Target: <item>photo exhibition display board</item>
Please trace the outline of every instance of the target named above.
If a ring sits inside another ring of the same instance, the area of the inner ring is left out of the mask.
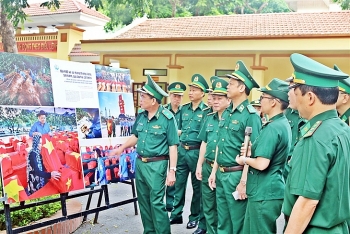
[[[113,156],[112,151],[127,140],[131,133],[131,129],[135,119],[130,70],[105,66],[81,63],[8,53],[0,53],[0,122],[0,153],[3,196],[7,195],[7,203],[18,202],[110,183],[114,183],[134,177],[136,150],[132,148],[126,149],[119,158]]]

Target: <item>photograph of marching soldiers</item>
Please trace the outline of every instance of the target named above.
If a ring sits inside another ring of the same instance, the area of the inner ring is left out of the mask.
[[[114,155],[119,156],[127,149],[136,145],[137,158],[135,167],[138,198],[144,233],[171,233],[170,225],[182,225],[184,229],[192,229],[193,234],[210,233],[228,234],[305,233],[349,233],[350,217],[350,121],[350,76],[341,71],[341,66],[328,67],[302,54],[294,53],[290,55],[290,65],[293,69],[293,74],[289,77],[270,77],[268,85],[263,86],[256,81],[242,60],[236,61],[234,71],[224,77],[204,77],[198,73],[186,78],[186,82],[174,82],[169,84],[166,92],[148,75],[143,87],[138,90],[140,110],[131,131],[131,136],[125,143],[110,152],[110,156]],[[187,183],[191,184],[193,192],[188,217],[183,216]],[[254,89],[260,92],[260,99],[251,100],[250,95]],[[191,102],[183,103],[182,100],[186,94]],[[166,96],[169,103],[162,106],[162,101]],[[276,220],[283,220],[278,230]]]
[[[32,106],[53,106],[54,102],[53,97],[51,76],[49,59],[40,57],[29,56],[0,52],[0,61],[1,65],[0,70],[0,105],[9,105]]]

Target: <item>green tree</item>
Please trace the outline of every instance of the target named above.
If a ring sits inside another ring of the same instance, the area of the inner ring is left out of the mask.
[[[338,3],[341,7],[343,10],[349,10],[350,8],[350,0],[333,0],[334,3]]]

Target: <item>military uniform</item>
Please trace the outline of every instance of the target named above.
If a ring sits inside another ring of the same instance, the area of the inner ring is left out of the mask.
[[[206,230],[208,234],[215,234],[217,231],[217,215],[216,194],[216,190],[211,190],[208,183],[208,179],[211,173],[213,165],[215,158],[215,152],[217,144],[218,134],[220,122],[223,125],[224,119],[219,120],[219,114],[216,112],[212,112],[206,115],[206,119],[200,132],[198,138],[199,139],[206,143],[206,150],[204,156],[205,160],[202,166],[202,200],[203,210],[206,222]],[[212,84],[213,88],[212,95],[226,95],[227,93],[226,89],[227,85],[227,81],[220,79],[215,79]],[[220,85],[217,84],[220,83]]]
[[[140,156],[136,162],[136,185],[141,217],[144,228],[144,233],[152,233],[163,234],[170,233],[170,227],[169,220],[164,203],[165,186],[167,174],[169,153],[169,146],[178,145],[179,141],[176,123],[173,114],[162,106],[159,106],[158,110],[152,118],[148,120],[148,112],[145,110],[139,113],[132,129],[132,134],[138,138],[137,145],[137,152]],[[153,92],[157,91],[155,83],[149,78],[148,85],[152,87]],[[153,95],[157,98],[159,96]]]
[[[268,122],[264,124],[259,135],[253,143],[251,149],[251,158],[261,157],[269,160],[269,164],[267,168],[263,170],[258,170],[251,166],[249,167],[249,171],[247,179],[247,188],[248,202],[245,216],[243,233],[263,233],[265,234],[277,232],[276,221],[280,215],[283,201],[285,184],[282,175],[286,159],[290,151],[292,133],[287,119],[282,112],[272,117]],[[261,92],[266,93],[283,101],[288,102],[288,95],[286,90],[288,83],[275,78],[265,87],[261,88]],[[284,89],[285,91],[280,91]]]
[[[205,103],[201,102],[194,111],[191,103],[184,104],[181,110],[181,117],[179,123],[179,130],[181,130],[180,141],[180,146],[178,152],[178,158],[175,188],[175,192],[174,209],[171,214],[170,218],[172,221],[181,219],[182,223],[182,214],[185,201],[186,184],[187,184],[188,175],[191,174],[191,179],[193,192],[190,211],[189,222],[186,228],[194,228],[196,225],[189,227],[188,225],[199,221],[198,228],[205,230],[206,229],[203,211],[201,205],[201,182],[195,176],[201,141],[197,138],[205,117],[203,111],[207,106]],[[198,74],[193,75],[191,85],[201,89],[205,92],[208,87],[208,85],[203,77]]]
[[[339,91],[348,94],[350,97],[350,77],[346,78],[348,79],[340,80],[339,85]],[[345,122],[346,124],[350,126],[350,108],[344,112],[344,113],[339,116],[341,120]],[[334,65],[334,69],[338,71],[341,71],[338,66]],[[347,219],[347,223],[350,233],[350,218],[348,221]]]
[[[252,127],[251,141],[254,141],[257,136],[261,128],[261,119],[257,114],[255,108],[249,104],[248,100],[246,100],[241,103],[231,104],[225,111],[222,118],[225,120],[220,126],[218,141],[217,161],[219,168],[216,174],[216,194],[218,218],[218,226],[217,233],[233,233],[235,234],[242,233],[243,229],[244,215],[245,214],[247,201],[245,200],[235,200],[232,195],[241,179],[243,167],[237,164],[235,157],[239,154],[245,135],[244,133],[247,126]],[[242,61],[237,61],[235,72],[228,77],[243,81],[250,90],[254,87],[259,87],[257,83],[252,78]]]
[[[300,128],[305,124],[305,120],[299,116],[299,112],[290,108],[287,108],[285,111],[285,115],[288,120],[289,124],[291,128],[292,136],[292,140],[291,145],[290,152],[285,163],[285,167],[283,173],[284,181],[286,181],[288,174],[290,170],[289,162],[293,152],[294,148],[298,141],[300,137]]]
[[[168,211],[172,211],[173,207],[175,192],[175,186],[168,186],[166,189],[166,208]],[[179,82],[172,82],[168,87],[168,91],[169,93],[173,93],[179,95],[183,95],[185,90],[186,90],[186,86],[183,83]],[[163,106],[167,109],[174,115],[177,125],[178,125],[180,120],[181,114],[181,110],[182,106],[181,105],[179,106],[177,111],[172,110],[171,103],[169,103]]]
[[[292,212],[293,207],[300,196],[310,199],[319,201],[310,221],[305,229],[304,233],[313,233],[317,234],[328,233],[349,233],[347,226],[345,221],[350,219],[350,180],[349,182],[350,174],[350,134],[349,127],[342,121],[338,118],[335,110],[327,110],[311,118],[301,130],[301,138],[295,147],[292,158],[290,162],[291,170],[288,176],[286,185],[283,208],[282,210],[288,220]],[[326,88],[338,87],[338,80],[346,78],[346,74],[331,69],[300,54],[292,54],[290,59],[295,70],[293,83]]]

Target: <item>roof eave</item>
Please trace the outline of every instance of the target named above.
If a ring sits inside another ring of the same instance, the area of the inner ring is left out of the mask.
[[[232,36],[210,37],[189,37],[167,38],[123,38],[117,39],[119,38],[109,39],[87,40],[81,40],[81,44],[86,43],[86,44],[93,43],[107,43],[130,42],[148,42],[171,41],[198,41],[221,40],[253,40],[276,39],[297,39],[320,38],[343,38],[350,37],[350,33],[346,34],[314,34],[292,35],[286,35],[260,36],[251,37],[243,36]]]

